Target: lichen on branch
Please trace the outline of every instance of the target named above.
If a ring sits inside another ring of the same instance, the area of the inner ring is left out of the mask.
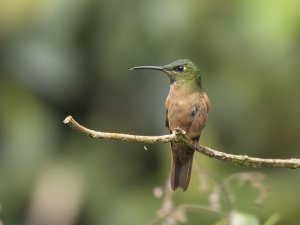
[[[115,140],[125,141],[130,142],[138,142],[151,144],[154,143],[162,143],[177,142],[182,143],[188,146],[198,152],[209,157],[217,159],[222,161],[226,161],[234,164],[239,166],[254,167],[286,168],[295,169],[300,168],[300,159],[269,159],[250,157],[246,155],[237,155],[225,153],[202,145],[195,146],[192,140],[186,135],[184,131],[180,129],[176,129],[174,133],[168,135],[154,136],[146,136],[125,134],[117,133],[101,132],[89,129],[79,124],[72,116],[69,116],[64,119],[63,123],[80,132],[90,137],[98,139]]]

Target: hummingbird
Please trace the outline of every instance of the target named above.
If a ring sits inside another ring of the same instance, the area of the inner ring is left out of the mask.
[[[137,66],[130,69],[131,70],[147,69],[160,71],[166,74],[170,80],[170,90],[165,102],[166,112],[166,126],[172,134],[178,128],[185,131],[187,136],[193,141],[197,148],[203,127],[205,127],[208,116],[208,112],[210,108],[210,101],[207,95],[202,88],[201,75],[198,66],[188,59],[180,59],[163,66]],[[174,192],[178,187],[185,191],[186,191],[189,185],[191,174],[194,150],[184,144],[171,142],[172,157],[171,172],[171,187]]]

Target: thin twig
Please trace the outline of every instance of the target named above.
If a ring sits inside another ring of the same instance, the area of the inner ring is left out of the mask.
[[[183,210],[191,212],[204,212],[218,215],[222,215],[223,213],[218,210],[214,209],[210,207],[196,204],[183,204],[181,205],[174,209],[176,210],[174,211],[179,210]]]
[[[118,140],[130,142],[155,143],[160,143],[177,142],[182,143],[209,157],[224,161],[227,161],[239,166],[254,167],[261,167],[282,168],[286,168],[295,169],[300,168],[300,159],[290,158],[292,159],[269,159],[250,157],[246,155],[237,155],[225,153],[202,145],[195,146],[192,140],[188,138],[184,131],[178,129],[173,133],[168,135],[154,136],[149,136],[133,135],[117,133],[111,133],[95,131],[87,128],[81,125],[74,120],[72,116],[67,116],[63,122],[75,130],[93,138],[101,139],[114,140]]]

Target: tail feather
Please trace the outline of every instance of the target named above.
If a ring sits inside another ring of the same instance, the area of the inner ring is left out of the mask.
[[[174,191],[175,190],[179,187],[183,189],[184,192],[188,187],[190,181],[194,151],[194,150],[190,148],[183,144],[173,143],[172,142],[171,148],[172,146],[172,150],[173,158],[171,172],[171,187]]]

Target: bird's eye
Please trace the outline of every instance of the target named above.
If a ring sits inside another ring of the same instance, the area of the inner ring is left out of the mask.
[[[186,68],[186,67],[181,65],[177,67],[176,66],[176,71],[181,72],[185,70]]]

